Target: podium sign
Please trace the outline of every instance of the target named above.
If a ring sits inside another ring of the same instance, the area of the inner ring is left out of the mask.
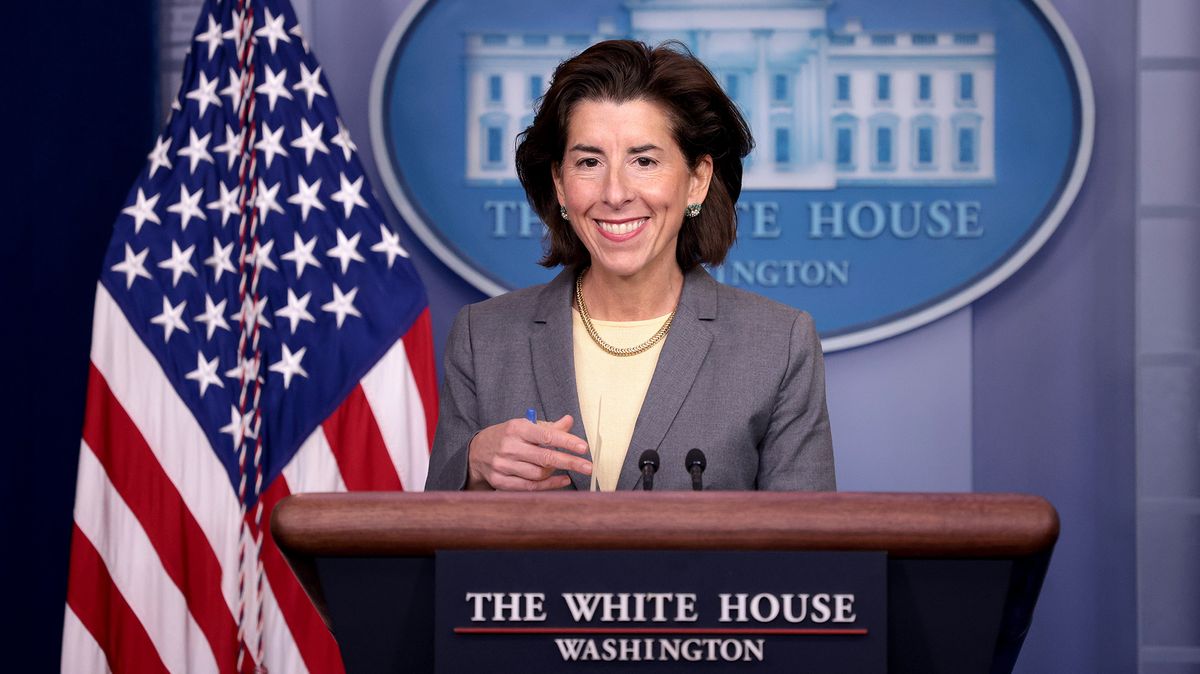
[[[682,667],[715,662],[721,671],[863,673],[887,671],[887,554],[879,552],[571,551],[438,551],[435,560],[435,660],[437,672],[489,671],[506,672],[593,670],[599,665],[628,667],[647,672],[678,671]]]

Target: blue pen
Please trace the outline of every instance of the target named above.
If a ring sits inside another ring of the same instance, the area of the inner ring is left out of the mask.
[[[525,416],[530,423],[537,424],[537,413],[535,408],[527,408]]]

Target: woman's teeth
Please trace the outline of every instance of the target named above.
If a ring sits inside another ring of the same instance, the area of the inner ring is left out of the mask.
[[[623,235],[634,231],[641,227],[648,218],[641,218],[641,219],[619,223],[611,223],[600,220],[596,220],[600,227],[607,233],[615,235]]]

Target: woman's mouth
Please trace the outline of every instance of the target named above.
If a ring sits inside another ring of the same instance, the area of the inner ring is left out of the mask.
[[[615,241],[622,241],[630,238],[636,235],[648,220],[647,216],[641,218],[637,218],[618,220],[605,220],[593,219],[600,231],[605,238]]]

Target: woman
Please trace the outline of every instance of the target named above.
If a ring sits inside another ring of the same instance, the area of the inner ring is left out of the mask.
[[[735,204],[741,190],[742,160],[753,146],[746,122],[703,64],[682,49],[608,40],[561,64],[517,150],[517,170],[530,202],[550,231],[544,265],[565,267],[554,281],[463,308],[448,339],[439,419],[426,489],[632,489],[639,483],[638,456],[648,448],[661,454],[656,489],[691,489],[683,457],[694,447],[707,453],[705,484],[708,489],[834,489],[834,471],[820,345],[809,315],[763,298],[717,284],[700,265],[720,265],[736,237]]]

